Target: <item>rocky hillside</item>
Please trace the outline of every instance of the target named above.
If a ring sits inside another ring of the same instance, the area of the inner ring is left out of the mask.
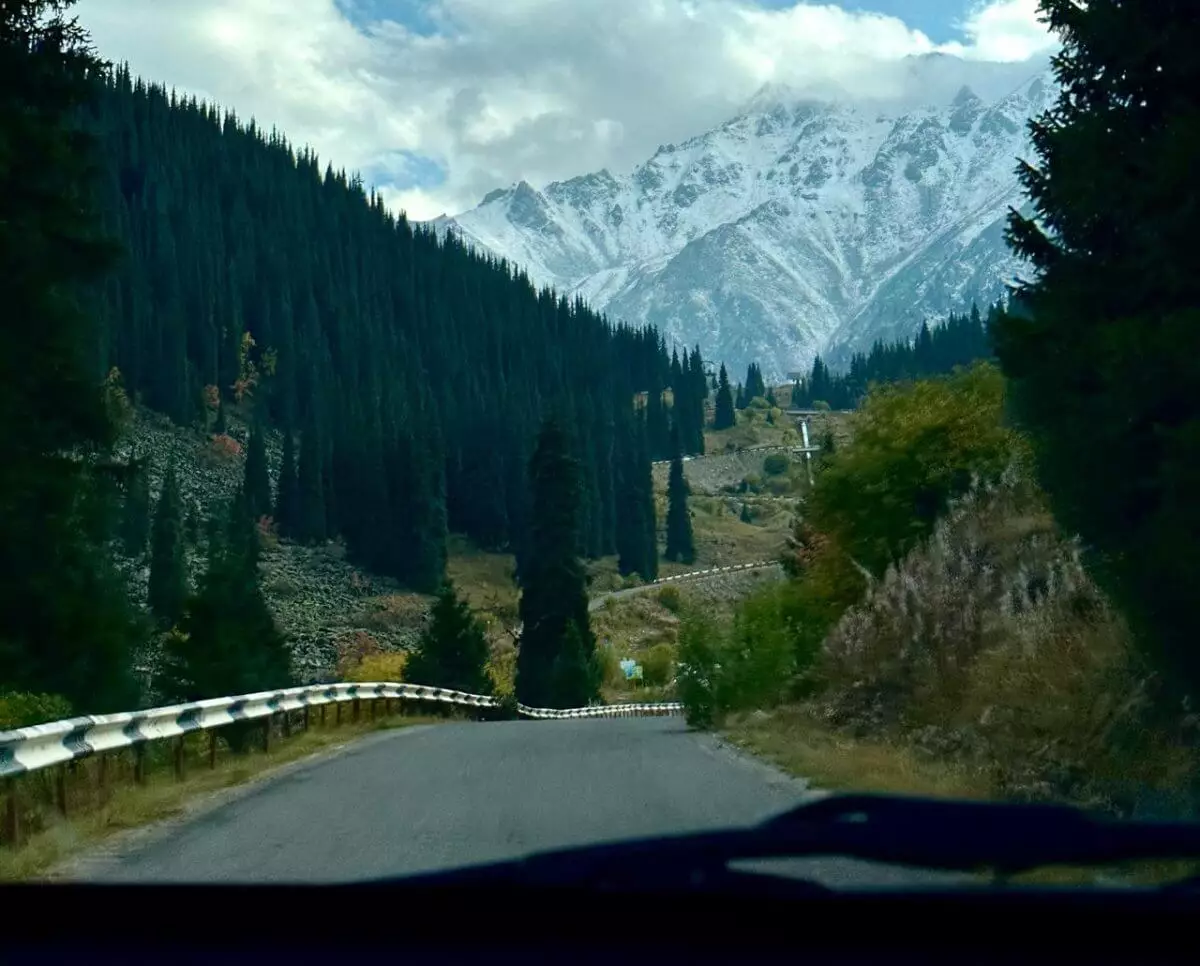
[[[385,647],[402,648],[412,645],[421,629],[431,599],[404,591],[395,582],[369,574],[346,561],[344,547],[338,542],[310,548],[266,537],[261,564],[265,596],[281,628],[291,639],[295,671],[303,683],[330,678],[336,662],[338,644],[358,632],[369,633]],[[189,572],[194,585],[204,570],[203,521],[232,497],[241,481],[248,428],[236,417],[231,417],[227,439],[222,440],[195,428],[182,429],[158,414],[138,408],[116,452],[123,459],[133,452],[149,457],[152,500],[156,503],[166,468],[172,455],[176,461],[185,511],[197,524],[190,528],[201,536],[187,545]],[[134,599],[145,605],[149,570],[148,554],[138,559],[119,558]],[[274,485],[282,456],[282,439],[277,433],[268,441],[269,467]],[[151,667],[156,657],[151,651],[143,662]]]

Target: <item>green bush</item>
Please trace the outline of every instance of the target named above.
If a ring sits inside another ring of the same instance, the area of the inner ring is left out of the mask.
[[[681,623],[678,641],[677,687],[678,697],[683,706],[686,721],[691,727],[704,729],[713,727],[719,719],[718,692],[720,630],[712,619],[702,612],[694,610],[688,612]]]
[[[643,655],[640,662],[643,668],[643,683],[649,687],[661,687],[667,685],[671,679],[676,656],[675,648],[665,642],[656,645]]]
[[[966,493],[973,476],[995,481],[1011,462],[1027,460],[1027,444],[1003,422],[1005,383],[999,371],[992,364],[980,363],[947,377],[878,388],[871,392],[853,418],[853,443],[834,452],[816,481],[808,505],[809,520],[815,529],[836,538],[841,549],[877,576],[931,533],[934,524],[952,497]]]
[[[765,397],[757,396],[750,400],[747,408],[758,410],[763,410],[768,411],[772,408],[772,404]]]
[[[772,453],[765,458],[763,462],[763,471],[766,476],[776,476],[786,473],[790,465],[790,461],[786,453]]]
[[[657,593],[657,598],[661,606],[673,613],[678,613],[682,604],[681,592],[677,586],[665,586]]]
[[[72,716],[73,710],[69,702],[60,696],[48,694],[34,694],[19,692],[0,693],[0,731],[12,730],[64,719]]]

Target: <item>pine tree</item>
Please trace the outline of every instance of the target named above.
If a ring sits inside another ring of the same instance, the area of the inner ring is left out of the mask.
[[[144,460],[139,460],[134,453],[130,459],[131,472],[128,482],[121,520],[121,540],[125,554],[138,559],[144,553],[150,532],[151,524],[151,499],[148,466]]]
[[[695,550],[691,519],[688,503],[689,487],[685,479],[680,451],[676,451],[671,463],[667,490],[668,498],[666,550],[664,556],[671,561],[680,561],[687,564],[693,563],[695,559]]]
[[[292,682],[290,655],[285,639],[277,627],[262,594],[258,563],[258,536],[245,499],[241,495],[230,504],[222,526],[218,526],[207,569],[197,593],[189,599],[178,632],[167,636],[163,667],[158,679],[158,688],[167,700],[183,702],[289,687]]]
[[[733,398],[725,366],[722,364],[719,371],[719,378],[716,393],[716,408],[713,427],[716,431],[732,427],[735,423],[735,415]]]
[[[748,404],[748,399],[742,385],[740,383],[736,385],[735,396],[735,409],[740,410],[744,410]]]
[[[271,491],[267,461],[265,433],[260,423],[256,422],[250,434],[244,468],[243,491],[246,498],[247,509],[253,519],[257,520],[272,513]]]
[[[156,508],[152,529],[148,600],[151,611],[160,625],[167,627],[175,625],[181,617],[188,591],[183,536],[182,505],[177,482],[175,465],[173,457],[167,467]]]
[[[1160,678],[1179,693],[1200,696],[1200,615],[1195,606],[1195,576],[1200,567],[1200,404],[1200,281],[1193,248],[1200,162],[1200,26],[1193,3],[1176,0],[1142,4],[1119,0],[1041,0],[1042,15],[1064,43],[1053,65],[1061,89],[1056,106],[1029,125],[1038,163],[1022,163],[1018,173],[1034,208],[1033,217],[1011,214],[1007,239],[1016,253],[1034,263],[1037,279],[1018,286],[1008,311],[994,322],[996,351],[1007,378],[1013,415],[1034,443],[1038,478],[1064,531],[1081,534],[1089,570],[1125,613],[1139,642],[1165,672]]]
[[[589,625],[586,574],[577,552],[578,532],[579,469],[562,426],[553,416],[544,421],[529,468],[531,495],[531,515],[527,550],[521,575],[520,617],[523,627],[516,672],[516,695],[523,704],[536,707],[568,707],[582,700],[578,693],[560,693],[562,679],[560,658],[572,628],[586,661],[594,654],[595,642]]]
[[[93,80],[102,64],[90,54],[86,34],[63,14],[65,5],[45,0],[0,4],[0,213],[0,315],[0,449],[0,678],[5,688],[62,695],[81,713],[125,710],[137,695],[130,669],[130,648],[139,631],[120,581],[104,549],[116,510],[101,472],[116,434],[99,389],[107,361],[94,354],[106,337],[90,300],[114,265],[115,248],[95,235],[100,222],[91,207],[94,141],[80,130],[80,116],[97,91]]]
[[[302,438],[298,470],[299,516],[296,536],[304,543],[313,544],[324,542],[327,536],[325,495],[322,468],[322,447],[313,422]]]
[[[405,669],[405,679],[417,684],[462,691],[474,694],[492,694],[492,684],[486,668],[490,653],[485,631],[465,601],[460,599],[451,582],[443,585],[433,606],[430,621]]]
[[[283,452],[274,513],[274,517],[281,535],[287,538],[293,538],[297,535],[300,512],[300,498],[296,467],[294,438],[292,432],[284,432]]]

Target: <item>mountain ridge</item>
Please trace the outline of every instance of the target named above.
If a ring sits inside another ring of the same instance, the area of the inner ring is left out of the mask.
[[[993,300],[1022,268],[1003,241],[1008,210],[1025,204],[1016,174],[1017,158],[1029,155],[1025,121],[1048,107],[1056,89],[1050,70],[1041,67],[1004,95],[986,101],[966,82],[941,103],[911,109],[864,98],[821,101],[781,85],[765,85],[735,117],[678,144],[665,144],[623,176],[601,169],[537,189],[525,181],[490,192],[475,209],[429,223],[523,267],[533,281],[583,299],[614,319],[657,326],[669,338],[740,369],[757,360],[772,380],[808,367],[818,352],[836,367],[878,338],[906,337],[924,320]]]

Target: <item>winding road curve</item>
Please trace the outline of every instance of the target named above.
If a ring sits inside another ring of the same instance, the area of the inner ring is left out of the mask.
[[[184,823],[166,824],[128,844],[78,860],[52,875],[60,881],[194,883],[333,883],[409,874],[519,857],[531,852],[648,835],[679,833],[753,823],[790,808],[813,795],[803,783],[730,749],[710,735],[690,732],[681,717],[540,722],[450,723],[380,732],[328,756],[286,769],[275,778],[230,792],[231,798]],[[789,870],[836,885],[913,881],[914,873],[838,859],[789,862]]]

